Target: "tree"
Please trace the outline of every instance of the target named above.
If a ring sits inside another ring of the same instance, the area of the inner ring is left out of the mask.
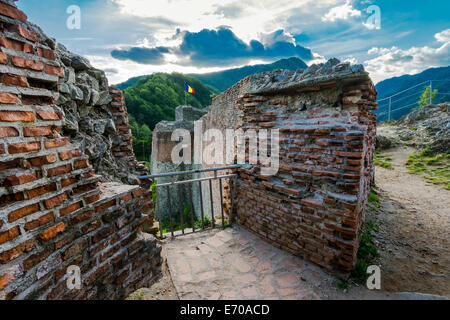
[[[431,87],[429,86],[427,86],[421,96],[418,103],[420,108],[428,105],[430,104],[430,95]],[[436,94],[437,96],[438,91],[439,90],[435,89],[432,94],[431,100],[431,104],[435,98]]]

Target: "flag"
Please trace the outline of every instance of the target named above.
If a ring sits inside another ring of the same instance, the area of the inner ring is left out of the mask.
[[[186,83],[185,84],[185,92],[190,93],[195,93],[195,90]]]

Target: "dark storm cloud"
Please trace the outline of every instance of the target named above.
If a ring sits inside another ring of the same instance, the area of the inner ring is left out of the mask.
[[[183,32],[182,41],[179,47],[169,48],[165,47],[147,48],[136,47],[125,50],[115,50],[111,53],[114,58],[132,60],[139,63],[147,64],[164,63],[164,53],[170,52],[176,55],[179,59],[179,65],[193,65],[201,67],[218,66],[225,66],[248,62],[252,59],[266,59],[268,60],[293,56],[308,60],[312,59],[312,55],[311,50],[288,41],[280,37],[280,32],[274,33],[275,37],[265,45],[259,41],[253,40],[248,44],[241,40],[229,29],[225,27],[221,27],[216,30],[204,29],[199,32]]]
[[[131,60],[139,63],[155,65],[162,64],[165,62],[163,53],[169,53],[169,49],[165,47],[148,48],[136,47],[132,47],[132,48],[120,50],[114,50],[110,53],[112,57],[120,60]]]

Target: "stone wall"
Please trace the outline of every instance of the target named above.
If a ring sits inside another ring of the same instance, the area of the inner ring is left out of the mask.
[[[61,129],[66,124],[65,111],[55,103],[60,99],[59,91],[65,80],[65,67],[56,55],[56,44],[36,31],[37,27],[27,23],[26,15],[7,2],[0,0],[0,243],[0,299],[105,299],[122,298],[135,289],[149,284],[160,272],[160,248],[153,236],[141,232],[143,226],[153,220],[152,197],[147,185],[124,185],[118,182],[102,183],[103,177],[97,174],[91,165],[90,158],[79,145],[71,142]],[[114,155],[126,161],[126,157],[132,157],[129,133],[125,133],[127,118],[123,109],[121,93],[112,89],[113,98],[109,108],[122,110],[112,118],[115,127],[123,126],[119,146],[124,149]],[[77,265],[81,268],[82,290],[68,290],[66,283],[66,268],[71,265]]]

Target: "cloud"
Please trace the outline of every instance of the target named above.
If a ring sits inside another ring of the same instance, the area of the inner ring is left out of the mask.
[[[233,4],[229,5],[217,5],[215,6],[215,10],[212,14],[221,16],[225,18],[237,18],[242,16],[244,12],[243,8],[237,4]]]
[[[350,0],[346,0],[346,3],[340,6],[335,7],[329,10],[321,19],[324,22],[334,22],[338,20],[347,20],[351,17],[359,17],[363,14],[358,10],[353,8]]]
[[[371,77],[377,82],[391,77],[400,76],[404,74],[412,74],[419,73],[428,68],[446,66],[450,65],[450,28],[439,33],[435,34],[435,39],[441,44],[438,48],[433,48],[428,46],[420,47],[412,47],[406,50],[403,50],[397,47],[385,48],[372,48],[367,53],[373,55],[375,54],[379,56],[365,61],[366,70],[370,72]]]
[[[273,60],[279,58],[295,56],[305,60],[311,60],[313,57],[311,50],[296,44],[293,37],[281,30],[264,35],[264,44],[257,40],[251,40],[248,44],[240,39],[229,28],[221,27],[215,30],[204,29],[199,32],[177,32],[178,35],[182,37],[181,42],[178,46],[172,47],[156,47],[152,48],[138,47],[134,47],[122,50],[118,49],[111,52],[112,57],[122,60],[126,59],[145,64],[161,64],[165,62],[169,52],[172,56],[172,62],[179,65],[194,65],[198,67],[229,66],[240,64],[244,64],[254,59]]]
[[[116,49],[111,52],[111,56],[119,60],[131,60],[139,63],[146,64],[150,64],[155,65],[165,63],[165,58],[164,54],[169,53],[169,49],[165,47],[148,48],[142,47],[131,47],[131,48],[120,50],[122,49]]]

